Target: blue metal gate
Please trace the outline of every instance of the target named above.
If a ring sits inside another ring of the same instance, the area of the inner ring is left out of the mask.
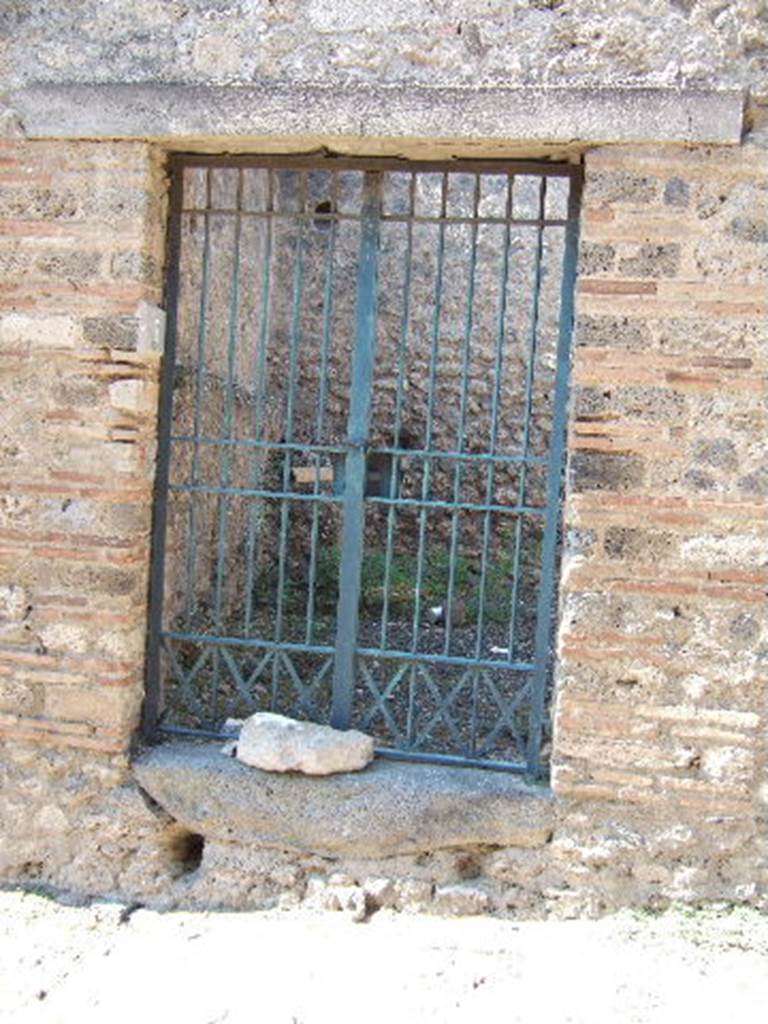
[[[540,773],[546,761],[547,719],[580,177],[573,165],[484,162],[439,164],[386,160],[180,156],[173,159],[168,327],[154,539],[147,731],[221,736],[225,719],[267,709],[371,732],[386,755]]]

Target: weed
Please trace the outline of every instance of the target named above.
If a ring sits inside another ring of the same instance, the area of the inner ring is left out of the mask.
[[[361,565],[360,608],[367,614],[380,615],[388,598],[388,614],[394,620],[411,618],[418,592],[422,608],[446,604],[452,586],[453,603],[468,621],[474,621],[478,614],[482,589],[485,621],[504,624],[509,618],[511,590],[514,577],[512,556],[496,556],[488,559],[483,587],[479,559],[458,554],[451,573],[450,550],[443,547],[426,548],[421,561],[411,552],[392,552],[388,558],[385,550],[377,549],[366,551]],[[314,583],[314,608],[318,614],[333,614],[337,603],[341,550],[337,545],[321,548],[318,554]],[[283,608],[290,614],[301,614],[306,606],[308,584],[307,573],[298,567],[285,574],[283,585]],[[277,570],[275,566],[263,566],[256,585],[259,593],[277,597]]]

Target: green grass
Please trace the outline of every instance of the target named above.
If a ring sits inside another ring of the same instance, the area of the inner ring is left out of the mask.
[[[418,586],[423,608],[445,604],[448,596],[451,573],[450,550],[446,547],[431,547],[425,551],[421,567],[416,554],[399,551],[391,554],[387,587],[387,559],[385,550],[368,550],[364,555],[361,570],[361,609],[368,613],[381,613],[387,591],[389,598],[389,615],[396,619],[411,616]],[[485,613],[487,621],[503,623],[508,621],[513,572],[512,557],[497,555],[489,558],[486,571],[485,590]],[[315,607],[318,614],[332,613],[336,608],[341,552],[338,546],[321,548],[318,556],[315,583]],[[476,618],[480,597],[480,559],[459,555],[455,560],[453,576],[453,602],[462,604],[465,616],[470,620]],[[285,608],[302,611],[306,603],[307,575],[297,573],[285,577]],[[276,570],[264,571],[258,589],[273,591],[277,586]]]

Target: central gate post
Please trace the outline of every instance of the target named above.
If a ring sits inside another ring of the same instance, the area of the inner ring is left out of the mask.
[[[351,378],[351,390],[344,478],[343,525],[331,715],[331,726],[345,730],[350,725],[352,710],[359,615],[359,596],[364,538],[366,451],[368,442],[376,345],[380,187],[380,173],[366,172],[364,179],[359,265],[357,283],[356,319]]]

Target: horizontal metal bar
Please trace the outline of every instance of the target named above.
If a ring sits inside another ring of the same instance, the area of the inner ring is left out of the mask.
[[[451,450],[435,450],[395,448],[372,446],[369,450],[378,454],[396,455],[403,457],[415,457],[437,459],[451,459],[482,463],[488,462],[507,463],[522,463],[548,465],[548,458],[540,456],[526,456],[510,454],[490,453],[476,453]]]
[[[185,736],[192,738],[206,738],[223,741],[237,739],[232,733],[213,729],[184,727],[161,723],[158,727],[156,731],[161,734]]]
[[[423,499],[390,498],[379,496],[368,496],[365,500],[369,503],[387,506],[486,512],[495,512],[506,514],[541,516],[546,514],[546,507],[460,502]],[[196,485],[171,483],[168,488],[171,492],[184,493],[199,493],[237,495],[250,498],[257,497],[268,499],[294,499],[300,501],[314,501],[339,504],[343,502],[343,495],[284,491],[273,491],[261,489],[228,487],[216,485]]]
[[[246,439],[221,437],[214,438],[202,436],[186,435],[171,435],[171,442],[190,443],[217,446],[234,446],[252,449],[298,451],[308,452],[314,454],[346,454],[348,446],[343,444],[329,445],[298,442],[282,442],[262,441]]]
[[[289,155],[172,153],[169,157],[169,165],[176,167],[196,167],[297,169],[333,171],[342,170],[367,170],[409,172],[510,174],[515,175],[542,175],[567,178],[580,174],[580,166],[576,164],[555,163],[544,160],[518,160],[507,158],[463,159],[436,161],[389,157],[346,157],[327,153]]]
[[[546,507],[493,504],[459,503],[451,501],[438,501],[426,499],[407,499],[370,496],[365,499],[366,503],[387,506],[453,510],[536,516],[545,516],[547,511]],[[340,505],[343,501],[343,495],[306,493],[287,491],[272,491],[259,489],[183,484],[169,484],[168,491],[180,493],[197,493],[237,495],[245,497],[259,497],[267,499],[287,499],[308,502],[322,502]]]
[[[239,647],[259,649],[285,650],[299,653],[322,654],[326,655],[333,654],[334,650],[333,646],[304,644],[285,641],[272,641],[256,638],[225,637],[209,634],[175,631],[163,631],[161,635],[163,639],[196,643],[213,646]]]
[[[548,219],[480,216],[476,217],[461,216],[449,217],[403,214],[390,214],[382,213],[379,220],[383,223],[416,223],[446,225],[478,225],[482,224],[504,226],[510,225],[528,227],[567,227],[569,222],[562,218]],[[232,208],[185,207],[181,214],[200,216],[234,216],[239,220],[250,218],[269,220],[310,221],[336,222],[341,221],[363,222],[362,214],[340,212],[325,214],[319,214],[312,211],[294,211],[240,210]]]
[[[358,652],[361,656],[372,657],[388,660],[421,662],[450,666],[480,668],[521,672],[532,672],[536,666],[529,662],[515,662],[454,656],[436,655],[395,650],[383,650],[375,648],[359,647]],[[334,647],[325,645],[313,645],[284,641],[272,641],[256,638],[223,637],[214,635],[175,631],[163,631],[161,638],[181,642],[189,642],[212,646],[239,647],[251,649],[263,649],[284,650],[300,653],[323,654],[334,654]]]
[[[386,759],[424,763],[431,763],[462,768],[479,768],[519,774],[527,774],[528,770],[525,764],[475,758],[463,758],[459,756],[381,747],[375,747],[375,755]],[[196,729],[165,724],[160,724],[157,730],[160,734],[193,738],[205,738],[220,741],[236,741],[237,736],[230,732],[202,728]]]
[[[495,512],[509,514],[540,516],[546,515],[546,507],[541,507],[493,504],[467,503],[448,501],[438,501],[426,499],[403,499],[372,496],[366,498],[366,502],[379,505],[403,507],[413,507],[431,509],[440,509],[483,512]]]
[[[267,499],[288,499],[309,502],[322,502],[336,504],[343,502],[343,495],[306,493],[287,491],[271,491],[263,489],[181,484],[169,484],[168,490],[173,492],[188,493],[225,494],[247,497],[259,497]]]
[[[516,762],[508,762],[475,758],[463,758],[457,755],[450,755],[392,748],[383,748],[375,747],[375,756],[396,760],[438,764],[442,765],[467,768],[479,768],[513,773],[528,774],[527,765]]]
[[[491,453],[478,453],[447,450],[383,447],[373,445],[368,449],[368,453],[435,459],[454,459],[469,462],[485,463],[489,462],[519,464],[548,465],[548,458],[544,456]],[[217,446],[232,446],[270,450],[281,450],[300,451],[316,454],[346,454],[350,445],[340,444],[332,445],[296,442],[257,441],[246,439],[219,437],[215,438],[190,435],[171,435],[171,442],[190,443]]]
[[[380,658],[390,660],[413,661],[439,665],[450,665],[462,667],[484,668],[524,672],[533,671],[535,667],[534,663],[504,661],[476,658],[468,658],[457,656],[449,656],[441,654],[435,655],[424,652],[411,652],[360,647],[357,652],[363,656]]]

